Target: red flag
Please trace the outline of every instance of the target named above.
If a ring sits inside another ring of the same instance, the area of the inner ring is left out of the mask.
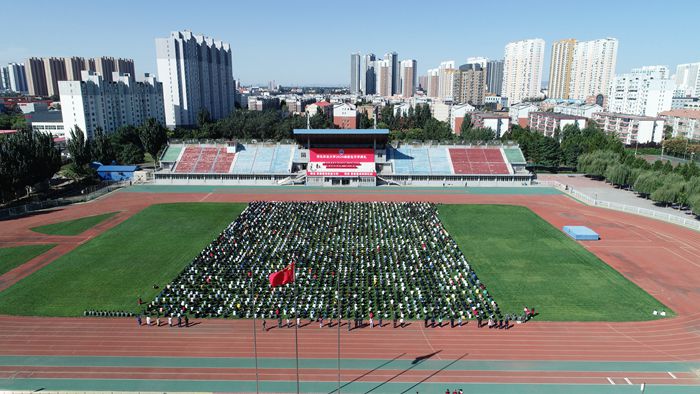
[[[292,263],[283,270],[273,273],[269,275],[269,280],[271,287],[275,287],[283,285],[294,282],[295,276],[294,271],[295,267],[295,263]]]

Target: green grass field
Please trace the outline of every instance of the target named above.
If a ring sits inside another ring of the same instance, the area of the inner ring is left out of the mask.
[[[0,314],[58,316],[72,316],[81,315],[85,309],[123,310],[137,311],[136,299],[139,295],[145,300],[151,299],[160,291],[153,288],[153,284],[166,285],[219,233],[242,212],[246,204],[184,203],[156,205],[149,207],[104,233],[98,236],[0,293]]]
[[[525,207],[486,205],[440,205],[439,210],[441,219],[504,312],[520,312],[524,305],[537,308],[540,320],[579,321],[623,321],[652,319],[651,310],[658,309],[670,310],[577,243]],[[185,203],[151,206],[0,293],[0,314],[64,316],[80,315],[86,309],[125,310],[135,311],[137,296],[150,301],[158,292],[152,284],[166,285],[228,224],[245,208],[245,204]]]
[[[42,245],[30,245],[14,247],[0,248],[0,275],[4,274],[39,255],[47,251],[55,246],[54,244],[46,244]]]
[[[448,230],[504,312],[513,311],[522,311],[523,306],[535,307],[539,313],[538,320],[574,321],[623,321],[646,320],[656,318],[650,313],[655,309],[670,310],[576,242],[525,207],[486,205],[441,205],[439,209],[440,217]]]
[[[78,235],[103,221],[108,219],[117,214],[117,212],[112,212],[99,215],[85,217],[73,220],[55,223],[47,225],[31,228],[31,230],[39,233],[51,235],[68,235],[66,236]]]

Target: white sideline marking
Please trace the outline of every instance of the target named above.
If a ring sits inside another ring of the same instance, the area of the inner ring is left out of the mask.
[[[631,381],[627,378],[625,376],[624,380],[630,385],[632,385]]]
[[[677,378],[674,374],[669,371],[670,372],[666,372],[674,379],[678,379]]]
[[[607,377],[607,379],[611,385],[616,385],[616,383],[609,377]]]

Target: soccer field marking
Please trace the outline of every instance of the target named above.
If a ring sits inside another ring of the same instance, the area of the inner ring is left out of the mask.
[[[674,379],[678,379],[677,378],[672,372],[668,371],[667,373]]]
[[[611,385],[616,385],[616,383],[609,377],[606,378]]]

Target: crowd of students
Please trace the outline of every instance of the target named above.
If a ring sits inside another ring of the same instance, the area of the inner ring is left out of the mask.
[[[189,314],[194,317],[217,317],[286,319],[298,317],[311,320],[364,319],[406,320],[444,321],[461,322],[471,319],[504,321],[499,307],[439,220],[436,205],[428,203],[401,203],[379,202],[359,203],[337,202],[252,202],[238,218],[231,224],[186,267],[172,283],[162,288],[157,297],[146,306],[146,313],[155,316],[173,316]],[[279,287],[271,288],[267,276],[292,264],[295,268],[295,282]]]

